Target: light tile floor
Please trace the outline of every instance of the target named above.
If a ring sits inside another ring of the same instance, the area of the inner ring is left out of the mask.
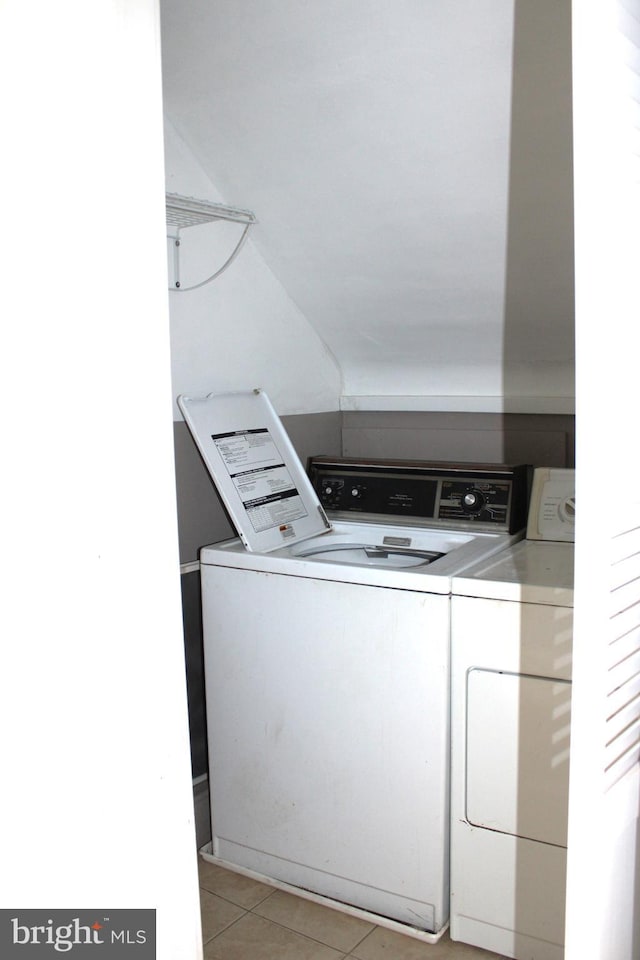
[[[228,870],[198,857],[205,960],[344,960],[348,957],[354,960],[484,960],[500,960],[498,955],[468,945],[452,942],[447,934],[434,946],[293,895]]]

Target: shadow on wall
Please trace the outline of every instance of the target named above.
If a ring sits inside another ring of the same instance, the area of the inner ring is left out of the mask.
[[[563,402],[575,395],[575,326],[572,113],[571,0],[515,0],[510,165],[503,355],[504,396],[532,395],[549,399],[550,409],[563,410]],[[518,800],[515,836],[546,840],[542,844],[518,841],[513,854],[511,899],[505,911],[513,923],[513,948],[524,953],[532,949],[529,934],[536,934],[561,952],[563,943],[567,780],[570,683],[540,679],[533,667],[529,678],[520,677],[518,717]],[[552,611],[552,626],[547,625],[552,642],[552,656],[556,669],[571,658],[571,611],[559,607]],[[537,650],[546,641],[541,626],[527,628],[526,604],[521,615],[519,646],[521,659],[527,656],[535,637]],[[535,783],[545,782],[540,834],[535,833]],[[533,461],[536,465],[575,466],[574,433],[567,436],[566,463]],[[534,709],[525,702],[527,683],[537,698]],[[536,776],[529,758],[536,755],[545,759]],[[511,455],[508,436],[504,445],[507,460]],[[545,731],[542,720],[550,717],[552,727]],[[546,677],[555,676],[550,665]],[[548,832],[554,823],[555,837]]]
[[[566,399],[574,397],[575,336],[572,143],[571,0],[515,0],[509,196],[503,358],[504,397],[527,396],[549,398],[549,409],[560,413],[566,410]],[[573,466],[573,448],[569,449],[567,462],[547,465]],[[507,440],[504,459],[513,459]]]

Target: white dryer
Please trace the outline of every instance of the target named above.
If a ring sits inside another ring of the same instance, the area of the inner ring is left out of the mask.
[[[452,640],[451,937],[520,960],[559,960],[563,957],[573,610],[574,471],[538,469],[535,474],[526,539],[453,579]]]
[[[522,537],[526,516],[528,469],[474,464],[435,464],[312,458],[308,476],[286,446],[287,438],[263,394],[181,401],[182,408],[231,512],[241,538],[202,548],[201,563],[212,830],[212,859],[374,915],[376,923],[399,922],[434,940],[447,928],[449,900],[449,648],[451,576]],[[314,519],[318,529],[297,534]]]

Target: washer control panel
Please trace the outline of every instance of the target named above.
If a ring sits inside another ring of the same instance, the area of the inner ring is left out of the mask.
[[[482,478],[475,478],[470,481],[462,480],[443,480],[438,515],[440,519],[462,520],[475,518],[491,523],[506,524],[509,510],[512,488],[512,480],[486,480]]]
[[[407,521],[459,527],[480,525],[492,530],[515,532],[523,528],[526,523],[531,468],[525,465],[515,466],[412,461],[366,461],[314,456],[309,462],[309,475],[323,508],[334,514],[360,514],[372,519],[383,517],[407,518]]]

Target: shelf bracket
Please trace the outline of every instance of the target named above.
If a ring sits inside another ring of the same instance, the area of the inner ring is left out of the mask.
[[[185,292],[197,289],[212,281],[222,274],[238,255],[248,235],[250,227],[258,221],[251,211],[166,192],[166,214],[167,236],[173,243],[174,285],[168,288],[176,292]],[[244,224],[244,229],[237,244],[229,257],[220,268],[204,280],[188,287],[182,287],[180,279],[180,250],[181,240],[180,231],[189,227],[205,224],[217,220],[223,220]]]

